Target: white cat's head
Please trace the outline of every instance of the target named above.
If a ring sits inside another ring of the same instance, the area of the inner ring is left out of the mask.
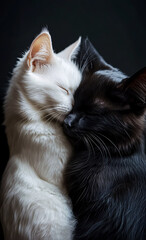
[[[25,56],[25,67],[24,72],[19,79],[18,83],[24,96],[27,98],[27,103],[31,104],[39,113],[43,117],[46,119],[54,118],[60,120],[58,121],[63,121],[64,117],[71,111],[74,101],[73,95],[75,91],[79,85],[81,78],[81,74],[79,70],[75,64],[71,60],[78,50],[80,43],[80,38],[74,43],[61,52],[57,54],[54,53],[52,46],[51,36],[47,30],[45,30],[34,39],[29,50]]]

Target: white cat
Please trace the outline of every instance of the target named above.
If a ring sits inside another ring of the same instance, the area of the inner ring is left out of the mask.
[[[68,159],[71,154],[71,147],[62,130],[61,124],[66,114],[71,111],[73,103],[73,95],[79,84],[81,79],[81,74],[75,64],[71,61],[71,57],[77,52],[80,44],[80,39],[58,54],[53,53],[51,38],[47,30],[44,30],[32,43],[29,51],[19,61],[14,71],[7,94],[5,101],[5,121],[6,131],[10,152],[10,158],[3,176],[1,188],[1,220],[6,240],[69,240],[73,238],[73,232],[75,225],[75,219],[73,215],[69,199],[68,199],[63,181],[63,172]]]

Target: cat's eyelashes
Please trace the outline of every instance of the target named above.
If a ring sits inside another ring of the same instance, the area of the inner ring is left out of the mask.
[[[59,89],[60,88],[65,92],[66,92],[67,95],[69,95],[69,90],[58,84]]]
[[[67,95],[69,95],[69,91],[65,88],[63,87],[59,87],[62,89],[66,92]]]

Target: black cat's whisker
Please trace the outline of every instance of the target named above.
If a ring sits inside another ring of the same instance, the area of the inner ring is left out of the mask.
[[[105,151],[108,158],[108,154],[111,159],[111,155],[109,150],[107,146],[103,140],[97,135],[96,136],[93,132],[92,135],[95,140],[96,140],[97,137],[102,144],[105,150]]]
[[[89,143],[91,147],[91,149],[93,153],[94,157],[95,155],[95,151],[91,140],[89,136],[89,134],[86,135],[86,136],[88,139]]]
[[[103,152],[105,152],[106,155],[106,151],[103,145],[100,140],[100,139],[95,138],[93,134],[91,133],[90,132],[90,136],[94,142],[94,144],[95,144],[97,140],[97,144],[98,142],[102,148]]]
[[[110,158],[111,158],[111,155],[109,150],[106,144],[100,137],[96,135],[95,137],[98,137],[105,147],[106,151],[107,151]]]
[[[102,150],[103,150],[103,154],[104,152],[107,157],[107,153],[105,148],[104,147],[104,146],[100,140],[100,139],[95,138],[93,135],[93,134],[90,133],[90,137],[92,138],[92,143],[93,141],[95,145],[96,142],[100,144],[98,145],[100,145]],[[97,145],[96,144],[96,146],[97,146]]]
[[[103,158],[104,158],[104,151],[101,150],[105,150],[103,149],[102,145],[99,140],[96,141],[99,143],[100,147],[97,144],[93,138],[90,138],[93,143],[99,150]],[[101,147],[101,148],[100,148]]]
[[[113,142],[113,141],[106,136],[100,133],[97,133],[109,141],[115,148],[119,154],[122,159],[122,156],[120,151],[117,147]]]
[[[122,126],[123,127],[122,130],[124,130],[125,133],[128,137],[130,141],[131,139],[131,138],[127,131],[126,130],[124,125],[119,119],[119,122]]]
[[[93,145],[94,144],[95,146],[95,143],[93,139],[91,138],[90,133],[88,133],[88,137],[90,140],[92,147],[94,155],[95,157],[95,151]],[[96,146],[97,146],[97,145],[96,144]]]
[[[91,154],[90,145],[88,141],[86,136],[84,136],[83,139],[88,149],[88,159],[89,159]]]

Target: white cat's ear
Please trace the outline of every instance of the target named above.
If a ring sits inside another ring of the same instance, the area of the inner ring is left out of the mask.
[[[28,67],[32,69],[33,72],[37,66],[42,66],[40,65],[48,64],[50,63],[53,56],[53,51],[51,37],[48,31],[46,30],[41,33],[41,34],[36,37],[32,43],[27,57],[27,61]]]
[[[81,37],[79,37],[79,39],[75,42],[69,46],[59,53],[58,54],[59,56],[65,59],[70,60],[76,55],[79,49],[79,48],[81,41]]]

